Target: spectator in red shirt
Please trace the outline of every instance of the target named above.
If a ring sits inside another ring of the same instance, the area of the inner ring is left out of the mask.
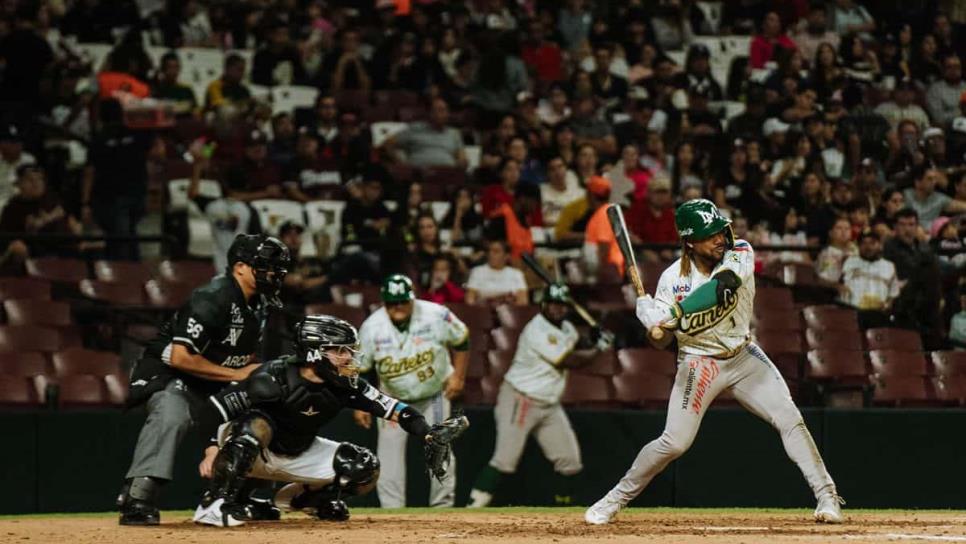
[[[761,34],[755,36],[751,41],[749,65],[752,69],[762,69],[774,57],[776,45],[788,49],[795,49],[796,45],[783,30],[781,20],[776,12],[771,11],[766,14],[762,24]]]
[[[515,193],[520,179],[520,165],[518,161],[512,158],[505,158],[498,169],[500,177],[499,182],[486,186],[481,192],[481,203],[484,218],[490,219],[504,202],[512,207]],[[539,206],[528,214],[527,219],[529,226],[543,226],[542,213]]]
[[[665,175],[660,175],[651,179],[649,183],[646,198],[635,201],[630,210],[630,229],[644,244],[675,244],[679,241],[674,218],[674,205],[672,196],[670,179]],[[643,256],[648,262],[669,261],[673,259],[673,252],[669,250],[654,251],[645,249]]]
[[[535,71],[537,79],[542,82],[555,82],[563,79],[563,61],[560,47],[555,43],[546,39],[542,21],[534,18],[529,24],[527,37],[522,50],[522,60]]]
[[[425,286],[425,290],[420,298],[440,304],[453,303],[463,303],[465,299],[465,290],[455,283],[452,279],[453,264],[451,255],[445,254],[440,254],[434,258],[428,286]]]

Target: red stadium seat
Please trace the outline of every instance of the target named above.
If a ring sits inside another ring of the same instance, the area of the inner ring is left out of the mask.
[[[966,403],[966,375],[958,374],[934,377],[930,380],[937,400],[952,405],[961,405]]]
[[[365,309],[341,304],[312,304],[305,307],[305,311],[306,315],[313,315],[322,314],[334,316],[349,322],[356,327],[360,327],[365,320],[367,315]]]
[[[116,375],[122,375],[120,358],[116,353],[90,350],[82,348],[72,348],[52,354],[52,362],[55,374],[58,379],[72,375],[93,375],[97,376]]]
[[[920,352],[923,348],[920,335],[916,332],[911,330],[894,328],[871,328],[865,332],[869,350],[891,350]]]
[[[97,280],[110,283],[134,283],[143,284],[153,277],[154,271],[152,267],[141,261],[121,261],[99,260],[94,263],[94,273]]]
[[[932,400],[926,387],[926,381],[923,377],[915,376],[877,376],[872,380],[873,386],[873,403],[898,406],[907,405],[919,405],[930,404]]]
[[[861,332],[850,330],[818,329],[810,328],[806,330],[806,339],[809,349],[844,350],[864,350]]]
[[[361,112],[369,107],[371,100],[370,92],[363,90],[343,90],[335,93],[334,97],[340,110],[353,110]]]
[[[58,397],[58,405],[63,406],[81,406],[104,405],[109,404],[106,386],[102,377],[90,375],[71,375],[59,379],[57,383]]]
[[[3,306],[7,316],[8,325],[34,325],[67,326],[72,325],[71,309],[68,303],[56,301],[23,299],[4,300]]]
[[[26,269],[29,276],[59,283],[74,284],[88,277],[88,272],[86,263],[79,259],[75,259],[52,257],[26,259]]]
[[[676,374],[676,355],[670,351],[645,348],[626,348],[617,351],[617,359],[621,374],[633,375],[646,374],[657,374],[672,377]]]
[[[462,303],[447,303],[446,306],[463,322],[471,329],[491,330],[494,326],[493,314],[490,307],[466,304]]]
[[[499,376],[501,377],[506,374],[512,364],[513,360],[514,352],[499,350],[492,350],[488,352],[487,351],[488,369],[487,375]]]
[[[607,350],[598,354],[592,362],[587,365],[574,368],[573,372],[581,374],[603,376],[608,377],[616,375],[620,369],[613,350]]]
[[[856,331],[860,330],[858,322],[857,312],[851,309],[828,305],[821,305],[819,306],[807,306],[803,311],[807,326],[811,328],[825,330],[831,329],[836,330],[849,330]]]
[[[153,279],[146,282],[144,286],[144,290],[147,296],[147,302],[152,306],[161,309],[175,309],[179,308],[189,300],[192,292],[196,287],[194,285],[185,283],[173,283]]]
[[[0,352],[10,353],[35,352],[49,353],[80,345],[80,338],[76,330],[69,328],[59,329],[48,327],[32,325],[24,325],[22,326],[0,326]]]
[[[480,379],[480,384],[482,392],[482,399],[484,404],[495,404],[499,389],[503,381],[503,376],[498,376],[488,375]]]
[[[606,377],[572,373],[568,375],[567,382],[561,401],[565,405],[580,405],[585,406],[604,405],[615,400],[612,383],[610,379]]]
[[[794,302],[791,289],[784,287],[763,287],[757,287],[754,303],[754,313],[761,316],[763,312],[773,312],[780,310],[794,311]]]
[[[633,374],[623,373],[610,378],[615,392],[614,399],[623,404],[635,407],[661,408],[667,405],[673,383],[673,378],[660,374],[647,373]]]
[[[434,167],[427,167],[422,170],[422,180],[424,184],[440,185],[454,187],[465,185],[466,181],[466,170],[460,167],[449,167],[438,166]]]
[[[935,374],[941,376],[966,376],[966,351],[935,351],[931,353],[931,359]]]
[[[756,342],[769,356],[781,354],[791,354],[798,355],[804,353],[801,336],[798,334],[790,334],[785,331],[773,331],[767,330],[756,331]]]
[[[785,263],[782,268],[782,276],[786,284],[794,286],[813,286],[818,285],[818,279],[815,271],[813,265],[801,263]]]
[[[493,347],[495,349],[504,351],[515,352],[520,333],[520,329],[511,329],[503,327],[499,327],[492,330],[491,335]]]
[[[48,374],[47,361],[45,357],[40,353],[34,352],[24,352],[22,353],[0,353],[0,375],[5,376],[12,376],[29,377]]]
[[[98,280],[85,279],[80,281],[80,292],[86,297],[116,306],[140,306],[145,304],[145,294],[143,285],[135,283],[109,283]]]
[[[873,373],[882,376],[924,376],[928,374],[928,367],[923,353],[892,350],[871,350],[870,357]]]
[[[487,375],[489,365],[487,352],[472,350],[470,350],[467,369],[467,378],[480,378]]]
[[[852,351],[833,349],[817,349],[808,352],[807,359],[806,376],[812,379],[855,383],[866,382],[868,374],[863,352],[858,350]]]
[[[24,406],[33,406],[40,405],[43,400],[43,395],[38,391],[46,382],[42,380],[40,384],[35,378],[30,378],[19,376],[10,376],[0,374],[0,405],[17,407]]]
[[[468,376],[467,377],[461,397],[462,402],[466,405],[480,405],[484,404],[483,399],[483,393],[481,385],[481,378]]]
[[[765,309],[755,315],[754,327],[756,331],[783,331],[787,332],[791,331],[795,334],[799,334],[804,328],[800,314],[797,310],[781,308],[779,309]]]
[[[106,375],[104,379],[105,384],[108,395],[108,400],[111,404],[122,405],[126,403],[129,387],[129,383],[125,376],[111,375]]]
[[[208,283],[216,274],[214,267],[210,260],[199,261],[193,260],[174,261],[166,260],[160,263],[158,267],[158,272],[161,278],[169,283],[178,283],[187,284],[196,287]]]
[[[506,304],[501,304],[495,308],[498,323],[500,326],[509,329],[522,330],[531,319],[540,311],[540,307],[536,305],[530,305],[522,306]]]
[[[0,277],[0,300],[25,299],[36,299],[49,300],[51,297],[51,284],[49,281],[35,278],[23,277]]]

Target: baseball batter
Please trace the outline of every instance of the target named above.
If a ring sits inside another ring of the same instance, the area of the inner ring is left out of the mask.
[[[415,298],[411,280],[403,275],[397,274],[387,277],[382,286],[380,295],[385,305],[367,318],[360,328],[361,349],[360,368],[363,373],[374,370],[378,378],[380,389],[395,398],[402,400],[423,414],[431,426],[450,417],[450,401],[461,393],[464,385],[469,353],[469,332],[465,324],[444,306]],[[407,433],[394,421],[379,420],[377,454],[382,465],[377,491],[382,508],[399,508],[405,506],[405,487],[406,475],[405,454]],[[455,485],[455,467],[443,479],[431,479],[430,506],[453,506]],[[367,429],[371,426],[371,414],[356,411],[356,422]],[[455,458],[449,461],[455,466]]]
[[[594,345],[589,341],[583,343],[586,348],[579,346],[581,338],[575,326],[565,318],[569,311],[570,291],[565,284],[551,284],[546,289],[541,311],[523,328],[513,360],[498,394],[494,415],[497,433],[495,450],[489,463],[478,476],[471,492],[468,508],[489,506],[501,478],[515,472],[529,435],[533,434],[561,480],[555,495],[555,503],[571,504],[572,477],[582,470],[581,454],[575,433],[560,402],[566,383],[568,369],[590,363],[600,353],[613,345],[613,335],[602,331]]]
[[[644,446],[625,475],[613,489],[586,511],[585,520],[592,524],[605,524],[642,491],[654,477],[689,448],[708,407],[722,391],[729,389],[745,408],[773,425],[779,433],[788,456],[798,465],[818,501],[814,516],[818,522],[841,523],[840,504],[844,504],[781,375],[759,346],[750,341],[749,325],[755,292],[753,250],[747,241],[734,239],[730,220],[721,215],[711,201],[699,199],[685,202],[676,211],[676,225],[683,242],[683,256],[661,274],[655,298],[645,296],[638,299],[636,314],[649,331],[658,326],[674,330],[679,347],[678,368],[669,402],[665,429],[661,436]],[[671,335],[664,335],[663,347],[669,343]]]

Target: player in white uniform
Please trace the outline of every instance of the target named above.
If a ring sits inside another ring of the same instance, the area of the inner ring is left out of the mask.
[[[470,495],[469,507],[483,507],[489,505],[502,477],[515,472],[528,437],[532,433],[562,481],[557,486],[555,499],[558,504],[570,504],[573,477],[582,470],[581,454],[575,433],[560,402],[566,384],[568,368],[589,364],[601,351],[611,348],[614,335],[602,330],[595,344],[584,342],[590,349],[579,349],[580,336],[575,326],[565,319],[569,311],[570,293],[566,284],[552,284],[546,289],[542,310],[522,330],[513,360],[499,391],[494,412],[496,427],[496,446],[490,462],[479,474]]]
[[[411,280],[402,274],[387,277],[380,292],[385,305],[367,318],[360,328],[361,372],[375,371],[381,390],[422,412],[430,426],[450,417],[450,401],[461,393],[464,385],[469,355],[468,328],[447,307],[432,302],[415,299]],[[406,471],[405,454],[408,435],[395,421],[379,420],[377,454],[382,467],[376,490],[383,508],[398,508],[405,506]],[[430,506],[453,506],[455,485],[455,459],[450,459],[451,469],[442,481],[431,480]],[[368,412],[355,412],[355,422],[368,429],[373,419]]]
[[[642,491],[654,477],[690,447],[706,409],[722,391],[729,389],[742,406],[773,425],[780,434],[786,452],[802,471],[818,502],[814,515],[816,521],[834,523],[842,522],[840,506],[842,501],[783,378],[759,346],[750,341],[750,323],[755,292],[753,250],[748,242],[734,239],[730,220],[721,215],[711,201],[700,199],[685,202],[676,211],[676,226],[684,244],[683,256],[663,272],[654,298],[646,296],[637,300],[637,315],[649,332],[658,326],[674,330],[679,347],[678,368],[669,402],[665,429],[661,436],[644,446],[625,475],[612,490],[585,512],[585,521],[594,524],[605,524]],[[649,335],[652,342],[664,348],[672,339],[665,333],[663,341],[657,342]]]

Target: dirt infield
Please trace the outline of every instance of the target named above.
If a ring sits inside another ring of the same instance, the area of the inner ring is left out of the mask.
[[[277,544],[434,543],[470,544],[487,543],[576,543],[580,542],[625,543],[756,543],[779,544],[789,542],[966,542],[966,511],[865,511],[849,513],[847,523],[837,526],[816,525],[804,510],[705,510],[663,509],[631,510],[624,512],[616,523],[602,527],[587,526],[582,520],[582,510],[520,509],[496,509],[483,512],[424,510],[386,511],[359,509],[348,523],[317,522],[295,513],[278,522],[251,523],[243,527],[228,529],[194,526],[186,512],[165,513],[163,526],[150,528],[119,528],[113,515],[33,516],[0,518],[0,543],[39,543],[106,544],[151,542],[213,544],[218,543]]]

